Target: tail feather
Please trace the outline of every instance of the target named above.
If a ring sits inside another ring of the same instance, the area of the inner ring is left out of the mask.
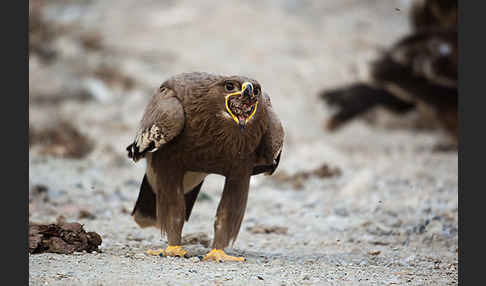
[[[140,191],[132,213],[133,218],[139,226],[143,228],[157,225],[156,206],[156,195],[153,191],[149,183],[146,175],[145,174],[142,183],[140,187]]]
[[[201,188],[204,181],[204,179],[202,182],[195,187],[189,192],[185,194],[184,195],[185,202],[186,208],[186,215],[185,220],[188,221],[192,211],[193,207]]]

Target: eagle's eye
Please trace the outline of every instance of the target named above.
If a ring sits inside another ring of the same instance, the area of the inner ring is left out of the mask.
[[[260,88],[258,87],[254,89],[254,95],[257,96],[258,96],[260,92]]]
[[[235,85],[231,82],[226,82],[225,84],[225,88],[227,92],[231,92],[234,91],[235,87]]]

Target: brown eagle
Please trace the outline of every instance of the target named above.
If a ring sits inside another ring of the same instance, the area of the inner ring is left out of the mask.
[[[246,208],[249,189],[250,177],[261,173],[272,174],[278,166],[282,150],[284,133],[282,125],[271,104],[269,96],[264,92],[258,81],[242,76],[223,76],[197,72],[175,75],[164,82],[153,96],[146,109],[133,143],[127,147],[128,154],[135,162],[142,158],[146,159],[146,171],[132,215],[140,227],[154,226],[161,230],[162,235],[167,234],[169,246],[164,250],[149,250],[148,254],[185,257],[188,253],[181,247],[181,234],[184,222],[188,220],[192,209],[207,174],[218,174],[226,177],[222,197],[219,204],[214,225],[214,238],[211,250],[202,260],[231,261],[243,261],[244,257],[235,257],[225,254],[224,249],[237,237]]]

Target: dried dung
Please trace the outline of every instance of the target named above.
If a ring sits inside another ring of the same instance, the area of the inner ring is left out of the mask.
[[[80,210],[79,213],[79,219],[87,219],[92,220],[96,219],[96,216],[90,212],[86,210]]]
[[[37,130],[32,127],[29,128],[29,146],[38,145],[42,146],[40,153],[61,157],[74,158],[78,159],[82,158],[88,154],[93,150],[93,142],[70,123],[66,121],[60,121],[55,126],[41,130]]]
[[[288,183],[292,184],[295,189],[302,189],[304,186],[304,182],[310,178],[310,177],[327,178],[341,175],[341,170],[336,167],[330,167],[326,164],[320,165],[320,167],[310,171],[304,171],[298,172],[292,175],[289,175],[284,172],[281,172],[275,175],[274,174],[274,179],[280,182],[284,183]]]
[[[44,185],[38,184],[36,185],[35,185],[30,189],[29,196],[29,202],[38,201],[47,202],[49,201],[48,192],[48,187]]]
[[[83,47],[87,50],[96,51],[103,50],[104,48],[103,42],[103,38],[101,34],[97,32],[93,31],[83,32],[79,37],[79,39]]]
[[[57,31],[52,24],[47,21],[43,13],[43,7],[44,3],[39,0],[33,0],[29,2],[29,54],[36,54],[41,59],[47,62],[53,60],[56,56],[56,52],[51,46],[52,41],[57,35]]]
[[[29,253],[34,254],[48,252],[64,254],[70,254],[77,252],[88,251],[86,252],[99,251],[98,247],[102,242],[101,236],[95,232],[86,232],[81,224],[75,222],[73,223],[61,223],[63,222],[55,224],[41,224],[29,223]]]
[[[268,234],[272,233],[281,234],[287,234],[288,230],[288,228],[286,227],[277,226],[273,226],[255,225],[257,226],[249,227],[248,226],[247,230],[255,234]]]
[[[134,78],[131,77],[122,73],[119,68],[107,66],[101,66],[94,71],[94,75],[101,80],[111,87],[119,85],[125,90],[129,90],[133,89],[136,83]]]

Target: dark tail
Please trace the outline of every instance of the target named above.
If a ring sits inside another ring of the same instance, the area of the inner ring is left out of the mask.
[[[189,192],[185,194],[184,194],[186,209],[186,218],[185,216],[186,221],[188,221],[193,208],[195,202],[202,186],[204,179],[202,182],[195,187]]]
[[[363,114],[376,106],[380,105],[396,113],[404,113],[412,110],[415,106],[415,104],[401,100],[384,89],[360,83],[346,87],[322,92],[320,97],[330,105],[338,107],[338,112],[332,116],[326,127],[330,130],[335,130],[354,118]]]
[[[141,227],[148,227],[153,226],[157,227],[156,199],[156,195],[152,189],[145,174],[140,188],[139,195],[134,207],[132,214],[137,224]],[[186,214],[185,219],[188,220],[192,211],[195,202],[202,186],[203,182],[195,187],[189,192],[184,195],[186,207]]]
[[[139,226],[142,227],[156,226],[156,195],[153,191],[147,179],[145,174],[140,188],[139,195],[132,212],[132,215]]]

